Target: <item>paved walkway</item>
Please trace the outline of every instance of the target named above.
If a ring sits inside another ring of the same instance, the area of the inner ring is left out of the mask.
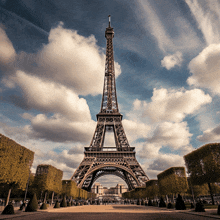
[[[36,212],[27,212],[16,210],[14,215],[0,215],[0,219],[57,219],[52,217],[56,215],[62,215],[71,214],[83,216],[84,214],[84,217],[89,216],[89,213],[99,214],[103,213],[104,218],[110,213],[114,214],[116,213],[120,213],[120,215],[125,214],[130,214],[131,220],[133,215],[137,214],[137,216],[142,214],[157,215],[163,214],[165,216],[170,214],[174,214],[175,216],[188,215],[187,219],[193,219],[193,215],[197,218],[203,219],[220,218],[217,214],[217,209],[211,210],[207,210],[203,213],[198,213],[192,210],[186,210],[180,211],[172,209],[153,207],[146,206],[128,205],[86,205],[84,206],[75,206],[63,208],[54,209],[53,207],[50,207],[46,210],[40,210]],[[51,216],[51,218],[43,218],[46,216]],[[183,219],[181,218],[175,217],[174,219]],[[68,219],[63,217],[58,219]],[[130,219],[128,215],[127,220]],[[86,217],[82,219],[87,219]]]

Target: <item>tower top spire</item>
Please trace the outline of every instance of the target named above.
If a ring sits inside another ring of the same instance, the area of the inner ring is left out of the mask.
[[[111,15],[108,15],[109,19],[109,27],[111,27]]]
[[[106,55],[105,70],[105,74],[103,92],[101,108],[100,113],[106,113],[110,114],[115,113],[119,114],[117,99],[116,91],[115,78],[114,58],[113,53],[113,43],[114,31],[112,27],[111,26],[111,17],[109,14],[109,26],[106,28],[105,35],[107,41],[106,48]]]

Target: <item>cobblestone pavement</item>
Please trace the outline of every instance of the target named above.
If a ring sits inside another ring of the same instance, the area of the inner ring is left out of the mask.
[[[207,219],[220,218],[214,213],[218,212],[216,210],[210,211],[203,213],[196,213],[188,210],[184,211],[169,210],[164,208],[150,207],[146,206],[126,205],[92,205],[88,206],[76,206],[64,208],[55,209],[51,207],[44,211],[39,211],[31,213],[27,213],[17,210],[15,215],[6,216],[1,214],[0,219],[26,220],[53,220],[53,219],[57,220],[61,219],[92,220],[139,220],[150,219],[154,220],[159,219],[165,219],[173,220],[171,219],[203,220]]]

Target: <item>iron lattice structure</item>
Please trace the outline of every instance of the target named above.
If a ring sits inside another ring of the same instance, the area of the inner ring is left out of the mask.
[[[115,175],[123,179],[127,183],[129,190],[131,190],[137,187],[145,185],[145,182],[149,179],[136,159],[135,154],[135,148],[130,146],[122,125],[122,114],[119,113],[116,91],[113,46],[113,42],[114,32],[111,26],[109,16],[109,25],[106,29],[105,36],[107,40],[106,55],[105,74],[102,100],[100,112],[97,115],[97,125],[91,142],[89,147],[85,147],[84,155],[84,159],[74,173],[71,179],[75,181],[78,187],[90,191],[93,184],[99,177],[106,175]],[[113,132],[115,140],[115,147],[104,147],[105,134],[110,131]]]

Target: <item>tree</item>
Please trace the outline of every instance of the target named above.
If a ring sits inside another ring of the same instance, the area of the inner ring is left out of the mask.
[[[63,171],[60,170],[56,168],[51,165],[44,165],[42,164],[37,166],[36,173],[33,184],[33,188],[38,192],[38,196],[44,192],[45,194],[44,202],[45,202],[47,194],[48,193],[52,193],[52,201],[54,192],[57,193],[61,193],[62,187],[62,181]]]
[[[62,180],[62,194],[73,198],[75,199],[78,198],[79,194],[78,191],[79,193],[79,189],[76,184],[73,180]]]
[[[146,184],[146,197],[149,197],[149,199],[153,199],[159,195],[159,189],[158,180],[152,180],[154,179],[147,181]]]
[[[205,145],[194,151],[184,156],[184,158],[186,165],[192,184],[199,185],[206,183],[208,184],[209,189],[212,201],[212,204],[214,204],[213,192],[212,191],[211,183],[219,182],[220,170],[220,143],[211,143]]]
[[[188,188],[188,184],[186,176],[185,168],[183,167],[172,167],[164,171],[157,175],[158,179],[159,188],[160,194],[165,196],[166,195],[181,193],[182,193],[186,192]]]
[[[32,165],[34,157],[34,152],[18,144],[14,141],[1,134],[0,135],[0,185],[6,189],[8,189],[8,195],[6,205],[7,205],[10,197],[11,191],[14,188],[20,189],[24,190],[25,189],[29,174],[31,165]]]
[[[25,210],[25,212],[32,212],[37,211],[38,207],[38,204],[36,194],[34,193],[32,198],[29,202]]]
[[[187,193],[192,195],[193,196],[193,200],[195,200],[195,198],[201,195],[207,195],[208,193],[208,185],[206,183],[201,185],[198,185],[192,184],[191,178],[189,177],[187,178],[188,182],[189,188],[187,192]]]

